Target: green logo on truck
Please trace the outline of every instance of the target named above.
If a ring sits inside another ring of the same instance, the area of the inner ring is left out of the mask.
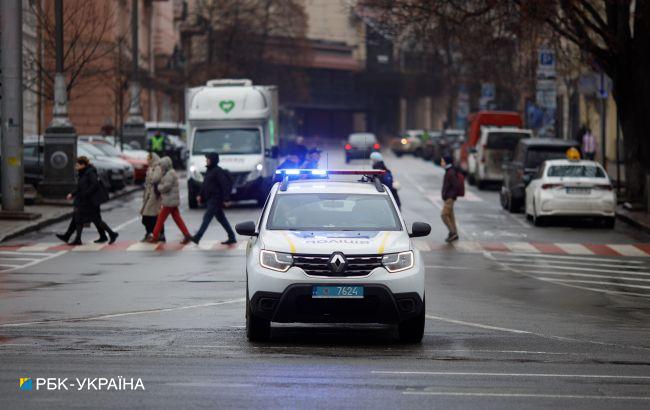
[[[221,108],[227,115],[235,106],[235,102],[232,100],[223,100],[219,102],[220,109]]]

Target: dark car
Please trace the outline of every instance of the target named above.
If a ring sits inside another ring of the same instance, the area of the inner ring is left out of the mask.
[[[353,159],[369,159],[371,153],[380,150],[380,145],[376,136],[372,133],[353,133],[349,135],[345,148],[346,163],[349,163]]]
[[[504,178],[500,194],[500,201],[503,208],[511,212],[515,212],[519,210],[525,202],[525,189],[528,184],[536,174],[541,164],[546,160],[566,158],[567,149],[574,147],[579,149],[579,145],[576,141],[548,138],[521,139],[515,149],[512,161],[503,164]]]
[[[159,132],[166,137],[165,140],[165,155],[167,155],[171,158],[175,168],[185,168],[189,153],[185,139],[185,128],[183,124],[170,122],[146,122],[147,138],[147,146],[149,146],[149,142],[152,136]]]
[[[43,141],[33,140],[25,140],[23,144],[24,182],[37,188],[44,178],[44,148]],[[114,166],[106,167],[99,163],[94,163],[98,171],[99,178],[102,180],[106,187],[111,187],[111,172],[114,171]]]

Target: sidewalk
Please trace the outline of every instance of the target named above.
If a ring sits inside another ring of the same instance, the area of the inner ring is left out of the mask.
[[[646,232],[646,233],[650,233],[650,214],[642,210],[640,211],[636,211],[627,209],[621,205],[618,205],[616,212],[616,216],[621,220]]]
[[[41,204],[25,206],[25,212],[36,213],[41,215],[38,219],[30,220],[0,219],[0,242],[14,238],[29,232],[35,231],[69,218],[72,216],[73,209],[70,203],[63,203],[59,205],[53,204]],[[140,185],[129,186],[125,189],[111,194],[111,200],[122,197],[142,189]]]

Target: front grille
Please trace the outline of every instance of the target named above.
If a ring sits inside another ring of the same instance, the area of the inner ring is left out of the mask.
[[[293,256],[293,265],[302,269],[310,276],[340,277],[366,276],[374,269],[382,266],[382,255],[355,255],[345,256],[347,263],[345,270],[341,272],[333,272],[330,265],[330,260],[333,255],[320,255],[298,254]]]

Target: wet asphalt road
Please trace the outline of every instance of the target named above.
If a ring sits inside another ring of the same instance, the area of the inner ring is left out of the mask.
[[[137,251],[125,247],[143,235],[137,218],[138,194],[109,205],[104,216],[111,226],[119,226],[122,249],[53,250],[43,243],[56,242],[51,233],[64,229],[65,223],[16,239],[12,243],[32,246],[31,250],[0,251],[0,395],[3,408],[71,408],[91,407],[335,408],[650,408],[650,258],[639,255],[615,256],[582,251],[604,244],[624,245],[650,243],[649,237],[621,223],[613,230],[592,227],[590,222],[573,222],[535,228],[521,214],[511,215],[500,209],[497,192],[469,190],[469,196],[457,205],[462,243],[455,247],[443,246],[444,228],[439,220],[441,169],[412,157],[397,158],[385,154],[400,184],[406,220],[431,222],[433,234],[419,243],[427,268],[427,326],[422,345],[404,345],[396,342],[393,328],[281,326],[274,328],[272,343],[248,344],[244,332],[244,249]],[[115,378],[142,378],[145,391],[18,391],[19,377]],[[240,205],[227,213],[233,223],[257,218],[258,208]],[[223,240],[224,232],[214,222],[205,238],[205,242]],[[201,210],[183,212],[192,231],[200,224]],[[543,251],[550,245],[577,251],[560,255]],[[338,150],[329,150],[329,164],[340,164],[342,156]],[[180,241],[180,235],[170,221],[168,239]],[[85,241],[94,239],[94,231],[86,230]],[[489,244],[477,250],[476,243]]]

